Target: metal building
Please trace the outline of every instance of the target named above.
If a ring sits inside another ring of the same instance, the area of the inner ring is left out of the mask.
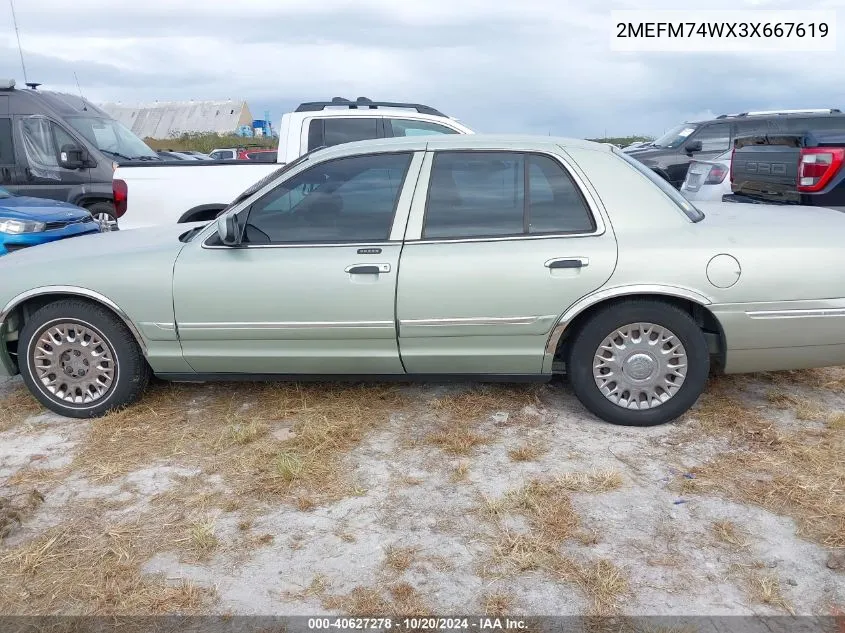
[[[253,117],[246,102],[241,100],[224,100],[220,101],[193,101],[159,102],[143,104],[108,103],[98,104],[100,108],[132,130],[139,138],[167,139],[186,133],[204,133],[233,134],[242,126],[253,126]]]

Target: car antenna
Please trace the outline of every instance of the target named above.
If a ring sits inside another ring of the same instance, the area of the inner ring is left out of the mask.
[[[83,111],[87,111],[87,105],[81,89],[77,75],[75,71],[74,70],[73,74],[79,93],[81,100],[82,98],[83,104]]]
[[[24,77],[24,81],[27,85],[28,80],[20,38],[19,32],[13,0],[9,0],[9,2],[12,14],[14,27],[18,46],[22,69]]]

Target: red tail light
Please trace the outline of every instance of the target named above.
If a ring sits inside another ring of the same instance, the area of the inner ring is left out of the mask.
[[[125,213],[127,209],[128,197],[128,187],[126,182],[120,179],[116,179],[112,181],[113,191],[113,200],[115,209],[116,217],[121,218]]]
[[[845,148],[802,148],[798,168],[798,181],[797,190],[804,192],[817,192],[822,190],[832,179],[837,173],[845,161]]]
[[[723,182],[728,173],[728,169],[724,165],[719,164],[711,166],[711,167],[703,184],[719,184]]]

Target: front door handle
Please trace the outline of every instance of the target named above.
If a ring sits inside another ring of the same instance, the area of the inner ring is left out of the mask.
[[[351,274],[370,274],[389,273],[391,269],[390,264],[358,264],[356,265],[352,265],[345,268],[345,272]]]
[[[572,258],[558,258],[547,260],[544,264],[544,266],[550,269],[573,268],[582,268],[589,265],[589,259],[585,257],[574,257]]]

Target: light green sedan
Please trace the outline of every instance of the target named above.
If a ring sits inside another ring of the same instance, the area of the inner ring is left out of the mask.
[[[732,204],[696,208],[651,171],[611,146],[567,139],[459,135],[351,143],[315,152],[285,167],[244,193],[216,222],[206,225],[176,225],[83,237],[18,252],[0,260],[0,366],[7,375],[20,372],[27,387],[49,409],[71,417],[94,417],[140,399],[151,374],[173,380],[308,379],[545,381],[565,371],[578,399],[599,418],[617,424],[645,426],[667,422],[683,414],[700,396],[710,371],[745,372],[845,364],[845,215],[828,209]]]

